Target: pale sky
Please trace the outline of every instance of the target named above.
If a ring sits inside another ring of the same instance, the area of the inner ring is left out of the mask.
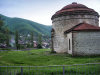
[[[86,5],[87,6],[90,8],[94,9],[96,11],[100,14],[100,0],[0,0],[0,14],[2,14],[9,17],[17,17],[26,19],[30,20],[46,25],[52,25],[52,23],[51,18],[54,13],[62,8],[67,5],[73,3],[71,2],[75,2]]]

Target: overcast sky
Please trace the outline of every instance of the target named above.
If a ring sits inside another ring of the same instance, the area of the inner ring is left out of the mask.
[[[7,15],[5,16],[12,17],[17,17],[26,19],[30,20],[43,24],[48,25],[52,25],[52,23],[51,18],[54,13],[59,10],[63,7],[67,5],[73,3],[71,2],[75,2],[83,4],[89,7],[90,8],[94,9],[95,10],[100,14],[100,0],[0,0],[0,14]]]

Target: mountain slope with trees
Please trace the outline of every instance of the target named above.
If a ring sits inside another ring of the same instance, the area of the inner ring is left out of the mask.
[[[13,18],[5,16],[1,14],[0,15],[0,16],[4,22],[5,26],[3,27],[7,27],[10,31],[10,32],[14,33],[16,30],[20,33],[24,34],[28,34],[28,33],[32,32],[36,35],[41,34],[47,36],[45,35],[50,36],[51,26],[48,26],[41,24],[28,20],[20,18]]]

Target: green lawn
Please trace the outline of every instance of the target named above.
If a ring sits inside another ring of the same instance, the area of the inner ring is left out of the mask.
[[[22,75],[62,75],[63,73],[63,66],[55,66],[49,67],[47,66],[54,65],[68,65],[77,64],[94,63],[100,63],[100,56],[96,56],[88,57],[90,56],[86,57],[88,56],[82,57],[83,56],[79,57],[72,57],[71,55],[65,54],[52,54],[50,53],[50,49],[35,49],[37,50],[23,51],[1,51],[0,54],[0,66],[27,66],[25,67],[23,67],[23,72],[24,74]],[[100,74],[100,64],[95,65],[91,64],[93,65],[81,65],[75,66],[77,65],[71,66],[65,66],[65,75],[96,75]],[[1,67],[0,70],[0,75],[21,75],[21,67]],[[27,67],[28,66],[45,66],[43,67]]]
[[[41,66],[56,65],[64,65],[77,64],[92,63],[100,63],[100,56],[96,56],[95,58],[95,56],[89,57],[72,57],[71,55],[65,54],[52,54],[50,53],[50,49],[35,49],[37,50],[23,51],[1,51],[0,54],[0,66],[15,66],[13,65],[20,66]]]

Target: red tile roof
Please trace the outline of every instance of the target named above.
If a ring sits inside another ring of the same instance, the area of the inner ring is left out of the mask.
[[[90,8],[89,8],[86,6],[82,4],[77,4],[76,2],[72,2],[74,3],[68,5],[64,7],[60,10],[55,13],[52,17],[51,19],[52,19],[56,17],[64,15],[77,14],[85,13],[85,14],[89,13],[87,14],[91,14],[99,16],[99,14],[94,10]]]
[[[77,25],[76,25],[70,29],[65,31],[64,33],[68,33],[72,31],[92,31],[90,30],[95,31],[100,31],[100,27],[89,24],[85,23],[81,23]]]
[[[66,6],[61,9],[64,10],[74,8],[88,8],[88,7],[82,4],[78,4],[75,2],[73,2],[73,3]]]
[[[100,30],[100,27],[92,25],[85,23],[81,23],[81,24],[74,28],[73,30],[77,31],[78,30]]]
[[[93,9],[83,8],[70,8],[72,9],[61,10],[56,12],[56,15],[66,12],[70,12],[77,11],[85,11],[94,12],[94,10]]]
[[[82,10],[93,11],[94,13],[94,10],[89,8],[86,6],[82,4],[77,4],[76,2],[72,2],[74,3],[68,5],[64,7],[60,10],[55,13],[58,14],[59,14],[63,12],[72,11]]]

